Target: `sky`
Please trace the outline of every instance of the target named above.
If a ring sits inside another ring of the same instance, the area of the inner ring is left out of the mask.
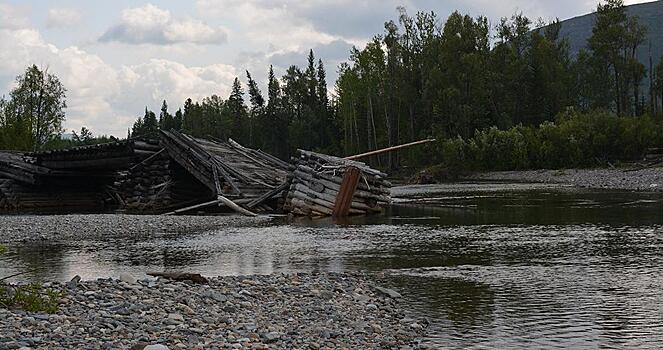
[[[596,7],[596,0],[191,0],[156,0],[148,1],[126,0],[0,0],[0,95],[7,95],[15,85],[15,79],[29,64],[35,64],[58,76],[67,90],[67,117],[64,127],[69,132],[86,126],[97,135],[125,136],[132,123],[143,114],[145,107],[158,112],[163,100],[167,100],[172,114],[188,97],[197,100],[214,94],[227,98],[234,77],[246,80],[246,69],[260,83],[264,92],[269,65],[273,64],[277,76],[281,76],[289,65],[305,66],[308,50],[313,49],[317,58],[323,59],[331,86],[337,76],[337,66],[348,58],[352,46],[361,47],[375,35],[382,32],[385,21],[397,19],[397,6],[404,6],[411,15],[421,11],[434,11],[442,21],[455,10],[474,16],[486,15],[494,24],[501,18],[520,11],[531,18],[566,19],[592,12]],[[634,0],[627,4],[647,2]]]

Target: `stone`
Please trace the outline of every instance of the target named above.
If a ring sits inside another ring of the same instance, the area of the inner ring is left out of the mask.
[[[201,294],[204,296],[210,298],[218,302],[223,303],[221,302],[225,302],[229,299],[225,295],[216,291],[211,290],[207,290]]]
[[[275,342],[279,340],[281,336],[281,333],[275,332],[271,332],[264,334],[263,337],[262,337],[265,343],[270,343]]]
[[[402,295],[394,290],[387,288],[377,286],[373,287],[379,292],[386,296],[387,296],[394,299],[396,298],[400,298],[403,296]]]
[[[69,282],[66,282],[66,286],[71,289],[76,288],[81,280],[81,278],[79,275],[75,275]]]
[[[172,313],[168,315],[168,319],[173,320],[179,322],[179,323],[184,322],[184,319],[182,315],[177,313]]]
[[[161,344],[155,344],[151,345],[148,345],[143,348],[143,350],[168,350],[170,349],[166,346]]]
[[[122,274],[121,272],[119,279],[124,282],[128,284],[135,284],[138,282],[136,278],[130,274],[125,272],[123,272]]]

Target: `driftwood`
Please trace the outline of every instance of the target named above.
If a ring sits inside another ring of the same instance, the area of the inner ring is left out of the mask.
[[[208,279],[199,274],[188,273],[178,272],[148,272],[147,275],[155,277],[160,277],[176,281],[191,281],[195,283],[201,284],[205,284],[209,283]]]

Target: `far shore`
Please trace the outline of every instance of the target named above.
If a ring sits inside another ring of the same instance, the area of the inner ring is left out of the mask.
[[[663,167],[643,168],[645,169],[621,168],[581,169],[549,170],[509,171],[475,173],[461,178],[462,181],[489,181],[512,182],[545,183],[544,184],[571,186],[578,188],[621,190],[655,192],[663,192]]]

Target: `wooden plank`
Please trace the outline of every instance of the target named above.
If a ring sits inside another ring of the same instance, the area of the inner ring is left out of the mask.
[[[159,151],[153,154],[139,163],[135,165],[128,169],[131,171],[140,166],[148,163],[159,156],[166,150],[165,148],[161,148]]]
[[[290,187],[290,181],[288,181],[270,191],[266,193],[260,197],[247,204],[247,208],[251,209],[260,205],[271,199],[282,192]]]
[[[334,217],[347,217],[350,211],[353,198],[361,176],[361,171],[355,167],[348,167],[345,172],[342,184],[338,195],[336,198],[332,215]]]

